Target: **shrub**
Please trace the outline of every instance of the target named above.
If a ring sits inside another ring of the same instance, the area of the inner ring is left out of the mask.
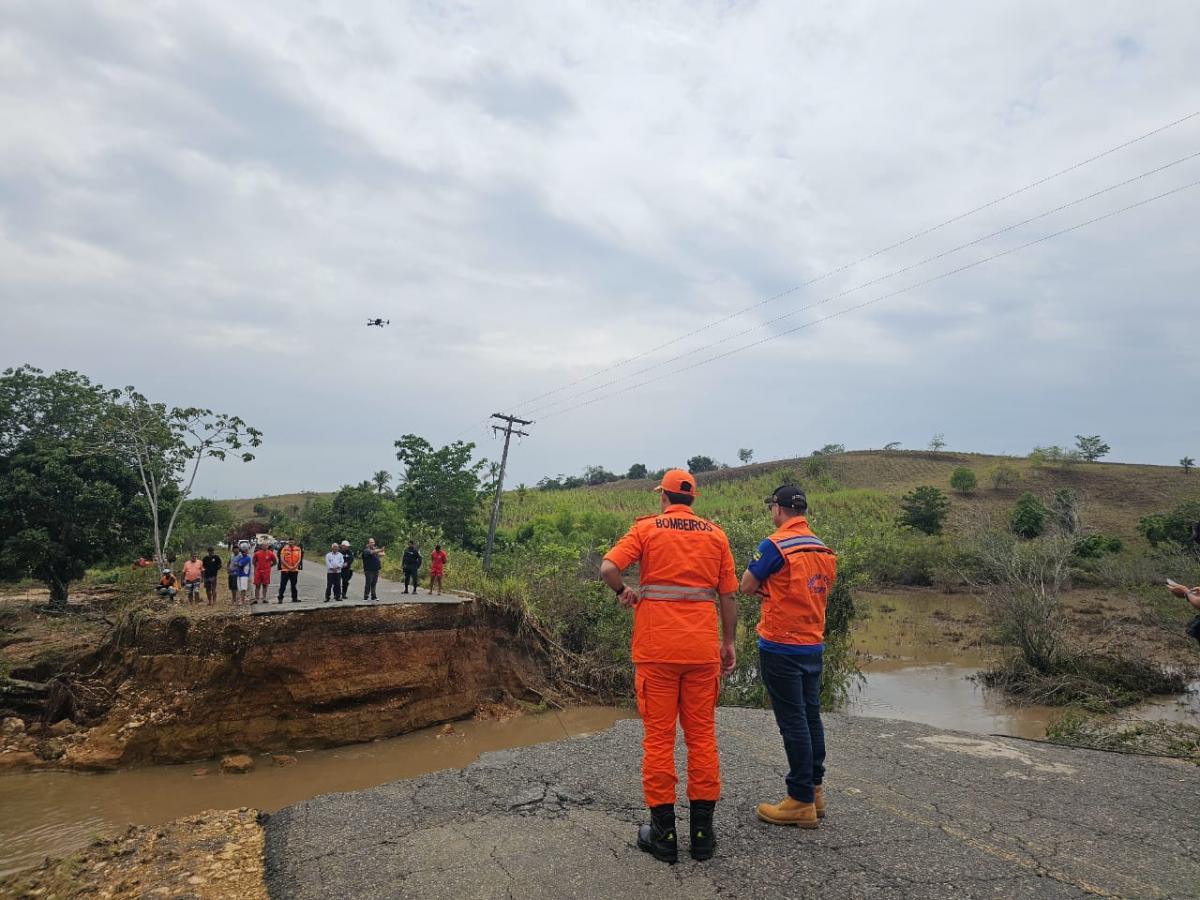
[[[949,510],[949,500],[940,490],[931,486],[921,486],[906,494],[901,499],[902,513],[898,520],[899,524],[931,535],[940,534]]]
[[[1100,534],[1094,534],[1077,540],[1073,546],[1073,556],[1080,559],[1098,559],[1108,554],[1119,553],[1123,548],[1123,543],[1119,538]]]
[[[1139,521],[1138,530],[1152,545],[1157,547],[1161,544],[1172,544],[1187,545],[1193,541],[1193,528],[1200,520],[1200,501],[1191,501],[1179,505],[1167,513],[1142,517]]]
[[[1004,463],[1000,463],[993,467],[990,471],[989,476],[994,489],[999,490],[1005,489],[1013,487],[1019,483],[1021,478],[1020,472],[1013,466]]]
[[[970,468],[964,467],[958,467],[952,473],[950,479],[950,485],[953,490],[960,494],[964,495],[971,494],[975,489],[977,485],[977,479],[975,474]]]
[[[1015,506],[1010,519],[1010,528],[1013,533],[1027,539],[1031,539],[1040,536],[1045,530],[1048,511],[1042,502],[1032,493],[1026,491],[1018,500]]]

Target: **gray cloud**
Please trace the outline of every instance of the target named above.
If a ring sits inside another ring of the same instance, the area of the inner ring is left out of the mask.
[[[80,369],[108,384],[132,383],[165,401],[234,409],[268,433],[259,461],[206,472],[202,489],[225,495],[330,487],[394,464],[391,441],[410,430],[443,442],[466,432],[494,451],[480,418],[667,341],[1193,110],[1180,86],[1200,83],[1200,11],[1185,1],[1147,7],[858,3],[798,13],[793,4],[415,4],[309,15],[286,3],[129,6],[98,0],[67,5],[16,0],[0,10],[0,299],[6,319],[0,349],[9,360]],[[1200,176],[1195,162],[933,264],[735,338],[736,333],[1194,150],[1200,130],[1199,119],[681,342],[658,354],[554,396],[568,405],[578,392],[667,356],[686,354],[659,382],[539,423],[513,460],[518,481],[592,464],[674,463],[700,451],[728,460],[748,444],[763,458],[805,452],[824,443],[923,445],[936,430],[960,448],[1016,452],[1098,430],[1121,458],[1169,462],[1200,449],[1200,434],[1175,399],[1195,379],[1197,196],[1187,193],[681,374],[681,366],[838,310]],[[390,330],[363,329],[366,315],[393,319]]]

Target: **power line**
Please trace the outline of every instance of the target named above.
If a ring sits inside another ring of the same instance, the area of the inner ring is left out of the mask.
[[[1066,228],[944,272],[895,291],[890,292],[830,314],[671,371],[609,393],[551,413],[543,417],[543,421],[640,388],[714,362],[853,312],[968,270],[1129,211],[1149,204],[1200,185],[1199,179],[1151,197],[1133,203]]]
[[[624,381],[647,373],[763,329],[804,312],[824,305],[868,287],[875,285],[1006,233],[1169,169],[1200,156],[1199,150],[1165,164],[999,229],[983,236],[930,256],[819,300],[696,348],[692,349],[593,386],[561,400],[551,401],[526,412],[530,415],[539,415],[558,406],[569,405],[579,399]]]
[[[516,404],[515,408],[520,409],[547,397],[557,394],[618,368],[643,358],[798,291],[935,232],[954,223],[1043,185],[1053,180],[1166,131],[1199,116],[1200,110],[1197,110],[1087,158],[917,232],[804,282],[709,322],[705,325],[555,388]]]

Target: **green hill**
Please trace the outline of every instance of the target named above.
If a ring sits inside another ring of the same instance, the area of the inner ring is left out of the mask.
[[[1127,539],[1136,539],[1138,517],[1170,509],[1185,501],[1200,500],[1200,477],[1185,474],[1179,467],[1095,462],[1035,465],[1030,459],[965,453],[910,451],[853,451],[826,457],[805,457],[723,469],[697,476],[701,492],[695,507],[699,514],[718,518],[763,511],[762,501],[782,480],[797,480],[810,492],[810,506],[819,515],[822,501],[844,501],[856,497],[876,501],[871,505],[896,503],[903,494],[921,485],[935,486],[951,497],[951,529],[976,511],[1007,510],[1027,490],[1047,500],[1059,489],[1070,489],[1079,497],[1087,527]],[[558,491],[506,492],[501,527],[516,530],[536,519],[569,510],[574,512],[603,511],[629,517],[653,513],[657,500],[649,494],[656,482],[622,480],[606,484]],[[971,468],[979,482],[974,492],[963,497],[950,490],[950,474],[958,467]],[[1012,470],[1016,482],[996,489],[991,477],[999,466]]]

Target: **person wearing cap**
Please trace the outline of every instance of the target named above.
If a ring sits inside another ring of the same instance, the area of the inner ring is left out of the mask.
[[[340,545],[340,551],[343,557],[343,567],[341,571],[341,596],[348,599],[348,586],[353,576],[353,572],[352,568],[354,559],[354,554],[351,548],[351,543],[347,540],[343,540]]]
[[[249,591],[251,571],[253,567],[253,558],[250,553],[250,546],[248,542],[244,541],[239,544],[238,555],[232,558],[232,563],[235,567],[237,592],[234,604],[249,605],[248,591]]]
[[[160,596],[173,601],[177,594],[178,580],[170,568],[165,568],[161,570],[161,576],[159,585],[156,593]]]
[[[280,581],[277,600],[277,605],[283,603],[286,588],[290,585],[291,603],[299,602],[298,591],[298,573],[303,569],[303,550],[294,539],[289,539],[279,550]]]
[[[634,610],[632,658],[635,665],[636,697],[644,728],[642,772],[644,799],[651,812],[651,822],[638,828],[637,846],[662,861],[674,863],[678,857],[675,823],[676,777],[674,755],[677,722],[682,725],[687,751],[687,793],[690,803],[690,854],[699,861],[711,858],[717,845],[711,819],[720,796],[719,760],[715,732],[715,710],[721,677],[735,668],[736,574],[729,541],[720,527],[696,515],[691,508],[698,492],[692,474],[679,469],[666,471],[657,489],[660,493],[660,514],[638,518],[625,536],[605,555],[599,576],[616,594],[621,604]],[[641,580],[637,591],[624,584],[621,572],[638,562]],[[721,629],[718,635],[717,599]]]
[[[780,803],[761,803],[756,807],[759,819],[773,824],[815,828],[826,813],[822,786],[826,755],[823,726],[820,715],[820,692],[827,597],[836,577],[836,556],[810,529],[806,518],[807,500],[802,488],[783,484],[766,499],[776,530],[758,546],[758,557],[742,575],[741,592],[761,597],[761,616],[757,628],[761,678],[768,693],[789,764],[785,796]]]

